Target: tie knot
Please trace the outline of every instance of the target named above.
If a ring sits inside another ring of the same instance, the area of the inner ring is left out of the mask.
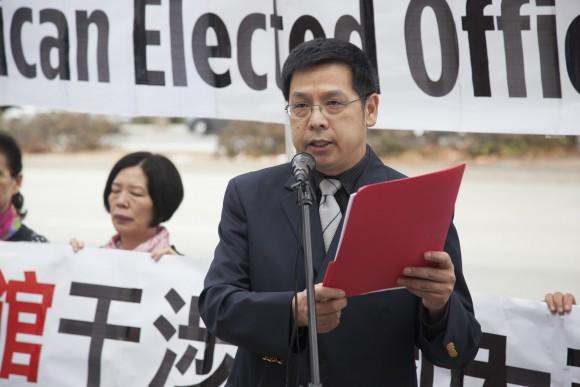
[[[334,195],[341,186],[341,182],[339,180],[335,179],[324,179],[320,182],[319,186],[322,196],[333,195]]]

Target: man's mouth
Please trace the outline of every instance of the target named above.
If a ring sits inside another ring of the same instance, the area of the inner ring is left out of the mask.
[[[333,141],[319,139],[318,140],[314,140],[310,142],[309,141],[309,146],[316,148],[323,148],[333,143],[331,142]]]

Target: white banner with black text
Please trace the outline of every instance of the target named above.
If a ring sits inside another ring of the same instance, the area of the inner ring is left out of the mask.
[[[292,1],[266,0],[226,1],[141,0],[127,1],[105,0],[0,0],[0,105],[32,105],[64,110],[133,116],[163,116],[208,117],[285,123],[284,99],[280,90],[280,69],[290,50],[302,42],[317,37],[334,37],[351,41],[365,50],[378,70],[382,101],[377,127],[394,129],[553,134],[580,134],[580,2],[576,0],[414,0],[400,1],[344,0]]]

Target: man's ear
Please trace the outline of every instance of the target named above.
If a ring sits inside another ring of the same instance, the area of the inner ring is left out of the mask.
[[[375,125],[377,120],[378,115],[379,99],[379,94],[373,93],[366,98],[365,107],[365,123],[367,127],[371,127]]]

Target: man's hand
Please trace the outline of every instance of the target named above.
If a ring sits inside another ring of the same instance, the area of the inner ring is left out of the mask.
[[[435,264],[435,267],[408,267],[403,270],[403,276],[398,279],[398,284],[405,287],[412,293],[421,298],[424,306],[429,310],[431,318],[435,320],[441,316],[444,311],[455,284],[456,280],[454,270],[454,266],[450,257],[446,252],[427,252],[423,255],[426,260]]]
[[[316,309],[317,333],[326,333],[331,331],[337,327],[340,321],[341,310],[346,307],[347,301],[344,290],[323,287],[322,283],[315,284],[315,299]],[[303,327],[308,325],[308,315],[307,294],[305,289],[294,297],[292,301],[292,309],[293,315],[296,311],[296,303],[298,315],[294,317],[299,327]]]
[[[544,299],[551,313],[556,314],[563,315],[572,311],[572,305],[576,305],[576,301],[574,295],[570,293],[565,293],[557,292],[553,294],[549,293],[546,294]]]

